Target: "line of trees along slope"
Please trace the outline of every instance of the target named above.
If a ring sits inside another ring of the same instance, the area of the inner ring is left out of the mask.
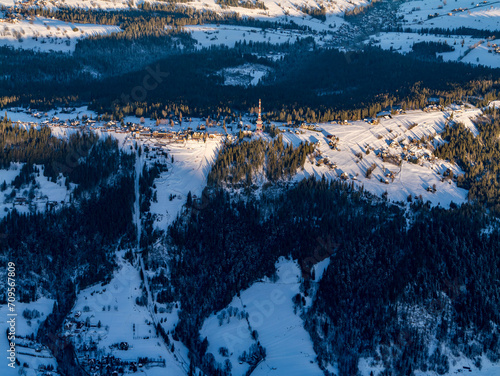
[[[207,179],[208,186],[218,186],[224,183],[235,186],[239,183],[247,187],[251,186],[254,182],[253,178],[262,175],[270,182],[275,183],[281,180],[287,180],[293,177],[296,173],[298,168],[303,167],[306,160],[307,155],[314,151],[314,146],[308,142],[302,143],[296,148],[290,143],[286,146],[283,142],[282,136],[278,136],[274,141],[266,141],[262,139],[248,141],[242,141],[225,147],[223,151],[218,156]]]
[[[68,181],[79,185],[75,190],[76,194],[94,188],[108,179],[113,174],[121,169],[130,167],[133,162],[133,155],[121,153],[117,141],[109,137],[101,139],[93,133],[76,133],[69,136],[68,140],[63,140],[52,135],[49,127],[43,127],[38,130],[34,128],[25,129],[4,117],[0,123],[0,148],[3,152],[0,156],[0,168],[8,168],[12,162],[26,163],[21,172],[21,183],[28,183],[30,175],[36,172],[32,165],[42,165],[44,175],[54,182],[61,173]]]

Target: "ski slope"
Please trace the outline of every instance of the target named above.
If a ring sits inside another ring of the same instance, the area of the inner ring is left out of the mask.
[[[212,165],[221,146],[221,138],[200,140],[187,140],[182,143],[176,143],[162,144],[157,142],[145,141],[143,147],[149,145],[150,151],[145,153],[148,166],[158,162],[167,165],[168,171],[162,172],[158,178],[154,181],[157,199],[157,203],[152,201],[150,211],[156,218],[155,225],[158,229],[165,230],[176,218],[186,203],[188,192],[192,194],[195,199],[201,197],[202,192],[206,185],[206,180]],[[169,157],[159,156],[159,152],[166,152]]]

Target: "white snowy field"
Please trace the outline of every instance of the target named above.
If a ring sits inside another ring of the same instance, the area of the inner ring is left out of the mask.
[[[261,0],[267,9],[255,9],[240,7],[227,7],[219,5],[216,0],[198,0],[187,2],[188,5],[198,9],[209,9],[218,12],[236,12],[242,15],[256,18],[273,17],[281,17],[285,16],[292,17],[310,17],[301,11],[302,8],[307,8],[318,9],[323,5],[329,15],[342,16],[346,10],[350,10],[357,6],[361,6],[369,4],[370,0],[337,0],[333,2],[326,2],[310,0],[286,0],[277,2],[270,0]]]
[[[16,355],[21,365],[21,367],[12,368],[7,366],[8,361],[6,357],[2,357],[2,364],[0,364],[0,374],[7,376],[16,376],[22,374],[21,368],[25,371],[24,376],[38,376],[38,371],[39,366],[52,366],[57,369],[57,364],[55,359],[50,352],[45,348],[38,352],[28,346],[29,341],[21,338],[33,335],[35,336],[40,325],[52,311],[55,300],[45,298],[41,298],[35,302],[25,303],[15,302],[15,312],[16,316],[7,316],[13,312],[10,312],[7,305],[0,305],[0,329],[3,335],[0,336],[0,348],[3,354],[7,354],[7,349],[9,349],[9,343],[5,334],[9,326],[8,320],[15,317],[15,334],[17,338],[16,343]],[[25,310],[38,312],[37,317],[29,320],[22,316]],[[26,363],[29,367],[22,367]]]
[[[404,21],[403,26],[415,29],[436,27],[439,28],[451,29],[461,27],[475,28],[481,30],[500,30],[500,2],[495,0],[481,0],[477,1],[465,0],[415,0],[403,2],[398,11],[398,15],[403,17]],[[436,16],[430,18],[429,15]]]
[[[327,2],[316,0],[286,0],[277,2],[273,0],[242,0],[240,4],[261,2],[266,8],[259,7],[251,8],[244,6],[233,7],[220,4],[215,0],[194,0],[185,2],[179,6],[195,9],[199,11],[210,11],[220,14],[238,14],[244,18],[250,18],[281,22],[292,22],[296,24],[309,27],[316,31],[330,31],[338,28],[346,23],[343,18],[344,13],[348,10],[369,4],[372,0],[338,0],[331,2]],[[51,8],[71,7],[92,10],[118,10],[137,9],[137,5],[146,1],[154,3],[154,1],[146,0],[133,1],[129,0],[51,0],[43,3],[44,7]],[[306,9],[320,9],[325,8],[326,18],[324,22],[308,15]],[[13,7],[18,5],[17,0],[0,0],[0,6]],[[26,0],[18,3],[29,4]]]
[[[500,45],[500,39],[488,40],[466,36],[453,36],[421,35],[417,33],[384,32],[371,36],[366,43],[371,43],[384,49],[391,50],[404,54],[411,52],[414,44],[421,42],[431,42],[446,43],[456,50],[450,52],[440,53],[437,55],[442,57],[444,61],[458,61],[475,65],[482,65],[494,68],[500,68],[500,54],[495,52],[493,45]]]
[[[147,307],[136,304],[136,299],[142,295],[142,283],[138,269],[122,259],[123,252],[117,252],[117,258],[119,265],[112,279],[108,284],[92,286],[78,293],[76,303],[68,319],[75,317],[78,322],[90,321],[90,328],[83,330],[77,334],[74,326],[65,332],[76,345],[77,353],[81,354],[80,347],[92,340],[98,343],[98,349],[102,349],[104,354],[109,354],[124,360],[136,361],[140,357],[147,357],[151,359],[165,359],[166,367],[153,367],[146,370],[147,374],[152,376],[169,375],[186,375],[183,369],[173,355],[165,346],[162,339],[156,336],[153,320]],[[177,310],[172,313],[163,315],[166,320],[175,323],[177,319]],[[122,343],[126,342],[130,346],[128,350],[121,350],[111,345]],[[183,348],[179,344],[175,343],[177,348]]]
[[[481,357],[481,368],[476,367],[470,359],[467,359],[464,355],[459,357],[452,357],[452,360],[450,362],[450,370],[446,375],[453,375],[486,376],[498,376],[500,373],[500,365],[497,363],[493,363],[484,356]],[[431,372],[415,371],[415,376],[436,376],[439,375],[435,372]],[[450,355],[452,352],[445,348],[443,353]]]
[[[128,1],[126,0],[58,0],[51,0],[49,1],[43,1],[44,5],[48,8],[67,7],[72,7],[86,9],[106,10],[121,9],[129,8]],[[0,6],[10,7],[14,7],[16,5],[29,2],[21,0],[0,0]]]
[[[320,375],[324,374],[318,367],[310,336],[304,328],[302,319],[294,308],[292,298],[299,293],[301,272],[296,262],[282,258],[276,263],[277,277],[276,281],[265,279],[255,283],[247,289],[241,292],[239,297],[234,297],[233,301],[223,310],[212,315],[206,320],[200,332],[202,338],[207,337],[209,344],[207,352],[212,353],[218,363],[223,364],[227,358],[232,363],[233,375],[237,376],[244,375],[250,366],[246,363],[241,363],[238,359],[244,351],[249,352],[249,348],[258,341],[266,349],[266,359],[258,365],[252,375],[266,375],[270,374],[291,375]],[[229,356],[220,355],[219,348],[226,348]],[[251,337],[254,329],[257,333],[257,340]]]
[[[462,355],[458,357],[454,357],[449,349],[443,348],[442,353],[450,356],[450,371],[444,375],[494,376],[498,376],[500,373],[500,364],[491,363],[485,356],[481,357],[481,369],[475,366],[471,360]],[[359,375],[364,376],[379,375],[384,369],[383,365],[371,358],[361,358],[358,363]],[[424,371],[417,370],[413,372],[415,376],[438,376],[438,373],[431,371],[424,372]]]
[[[31,49],[42,51],[58,51],[69,52],[74,51],[76,43],[79,39],[102,34],[108,34],[114,32],[119,32],[122,30],[117,26],[87,24],[69,23],[58,20],[40,17],[36,17],[31,20],[24,20],[14,23],[8,22],[4,19],[0,19],[0,45],[9,46],[16,48]]]
[[[198,48],[220,45],[224,45],[230,47],[234,47],[237,42],[268,42],[274,44],[292,43],[299,39],[305,38],[312,35],[309,33],[303,33],[296,30],[265,30],[253,27],[238,26],[230,25],[217,25],[208,24],[204,25],[184,26],[185,31],[190,32],[192,37],[197,41]]]

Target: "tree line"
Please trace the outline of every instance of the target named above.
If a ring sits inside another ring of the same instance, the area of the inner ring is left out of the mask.
[[[500,133],[500,117],[496,108],[492,108],[485,111],[485,115],[479,118],[474,123],[480,133],[475,137],[472,132],[461,123],[446,126],[444,131],[441,135],[445,143],[435,150],[435,155],[440,158],[454,161],[464,170],[464,174],[458,176],[457,185],[468,190],[468,199],[484,204],[493,209],[498,213],[500,212],[500,144],[498,140]]]

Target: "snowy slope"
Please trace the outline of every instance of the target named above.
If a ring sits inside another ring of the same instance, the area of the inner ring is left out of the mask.
[[[454,47],[456,51],[439,54],[446,61],[459,61],[476,65],[483,65],[494,68],[500,68],[500,53],[495,52],[496,48],[500,41],[494,37],[488,39],[474,38],[470,36],[456,36],[420,35],[416,33],[421,29],[437,28],[448,29],[454,29],[463,27],[481,30],[495,31],[500,30],[500,1],[488,0],[473,2],[469,0],[412,0],[402,2],[397,11],[397,15],[400,19],[400,24],[404,29],[409,28],[415,32],[407,33],[389,33],[385,32],[369,37],[367,41],[386,49],[390,49],[403,53],[409,52],[414,44],[422,41],[433,42],[445,42]]]
[[[307,159],[304,170],[295,175],[294,181],[313,175],[319,178],[323,175],[330,179],[338,179],[346,172],[349,181],[379,196],[387,192],[388,199],[405,202],[410,194],[414,198],[421,195],[423,200],[446,207],[452,202],[461,203],[467,201],[467,191],[457,187],[455,182],[443,178],[443,173],[449,168],[455,175],[463,173],[455,164],[432,158],[432,149],[442,141],[439,136],[452,112],[454,121],[462,122],[476,135],[477,130],[471,120],[481,114],[481,110],[473,107],[450,106],[442,111],[435,108],[412,111],[394,116],[390,119],[380,118],[377,125],[362,121],[342,123],[323,123],[314,125],[316,130],[301,129],[300,132],[283,124],[275,124],[283,133],[283,140],[297,145],[303,141],[318,142],[316,157],[326,158],[337,166],[333,169],[324,164],[318,165],[316,159]],[[165,229],[175,218],[185,203],[188,191],[199,198],[206,183],[206,178],[226,134],[220,125],[209,128],[208,132],[213,133],[214,138],[207,138],[206,142],[191,139],[180,142],[175,142],[149,137],[134,139],[130,133],[113,131],[103,132],[103,122],[98,122],[90,129],[104,136],[111,136],[119,139],[122,146],[129,149],[137,141],[152,151],[146,161],[150,166],[156,161],[166,164],[168,168],[155,182],[158,202],[151,202],[151,212],[156,215],[155,227]],[[184,131],[189,127],[195,129],[202,121],[197,119],[172,127],[165,125],[155,126],[153,120],[144,118],[144,127],[155,130],[176,132]],[[385,152],[389,156],[412,155],[419,159],[417,164],[403,160],[401,167],[382,160],[381,155]],[[411,140],[416,140],[436,134],[433,144],[426,147],[411,145]],[[15,120],[19,118],[33,121],[32,127],[41,121],[23,113],[8,111],[8,116]],[[326,135],[334,135],[339,138],[336,149],[330,149]],[[63,136],[76,130],[72,128],[51,127]],[[365,177],[366,170],[374,162],[376,167],[370,179]],[[79,107],[78,112],[95,118],[96,114]],[[234,124],[228,124],[228,131],[235,134],[239,131]],[[389,173],[394,173],[394,180],[388,178],[388,184],[380,181]],[[428,192],[427,188],[435,183],[437,189],[436,193]],[[130,116],[124,120],[139,123],[139,118]],[[75,114],[61,114],[61,118],[75,118]],[[250,123],[251,118],[243,117],[243,123]],[[363,157],[362,161],[355,155],[361,152]],[[269,138],[267,134],[252,136]],[[166,152],[168,157],[160,156],[161,152]],[[176,196],[170,201],[170,195]],[[369,147],[370,154],[365,153]],[[172,165],[171,156],[175,159]]]
[[[65,179],[61,175],[56,182],[50,181],[47,177],[43,175],[43,166],[36,166],[41,172],[35,175],[35,180],[37,188],[34,188],[34,197],[31,202],[31,206],[27,203],[16,203],[14,199],[8,197],[14,189],[10,184],[20,172],[22,164],[14,162],[8,170],[0,170],[0,185],[5,181],[7,185],[7,189],[0,194],[0,219],[6,216],[9,211],[15,210],[21,213],[28,213],[32,211],[42,212],[46,210],[47,202],[57,203],[57,208],[69,202],[69,196],[70,192],[65,185]],[[29,193],[29,187],[25,186],[16,191],[16,198],[27,198]]]
[[[446,1],[434,0],[416,0],[403,2],[397,13],[404,18],[404,22],[403,26],[416,29],[437,27],[442,28],[449,28],[466,27],[484,30],[500,30],[500,2],[493,0],[481,1],[461,0],[450,0]],[[437,12],[437,17],[429,18],[429,15],[436,15]]]
[[[16,336],[18,339],[16,342],[16,349],[17,357],[21,365],[25,363],[30,367],[17,367],[13,369],[7,366],[7,358],[1,359],[5,362],[0,366],[1,374],[7,376],[16,376],[20,374],[20,370],[24,369],[26,376],[38,376],[37,368],[42,365],[46,366],[50,365],[57,369],[57,364],[55,359],[47,349],[43,349],[39,352],[36,352],[33,345],[28,340],[20,339],[32,334],[35,336],[40,325],[51,312],[55,301],[47,298],[42,298],[34,302],[26,303],[15,302],[15,306]],[[11,318],[8,314],[9,313],[7,305],[0,305],[0,329],[2,333],[0,337],[0,346],[3,354],[9,348],[7,338],[5,335],[8,325],[7,321]],[[35,310],[39,312],[40,317],[29,320],[23,317],[23,312],[27,309],[31,311]]]
[[[484,65],[493,68],[500,68],[500,53],[494,52],[494,45],[500,45],[500,39],[492,39],[488,40],[466,36],[454,36],[422,35],[415,33],[383,32],[372,36],[365,42],[367,42],[388,50],[393,50],[397,52],[405,54],[412,51],[412,47],[415,43],[424,42],[429,42],[446,43],[456,50],[450,52],[440,53],[437,55],[442,57],[444,61],[458,61],[475,65]]]
[[[371,0],[338,0],[334,1],[308,0],[284,0],[280,1],[264,0],[261,1],[267,9],[249,8],[241,6],[235,7],[229,7],[217,3],[217,0],[195,0],[182,3],[182,6],[186,6],[201,10],[209,10],[220,13],[231,13],[236,12],[243,16],[247,16],[256,18],[290,16],[302,17],[305,14],[299,10],[302,8],[318,8],[322,5],[330,15],[342,16],[345,11],[352,9],[357,6],[363,6],[369,4]],[[88,9],[102,9],[106,10],[121,9],[127,9],[131,6],[136,8],[136,5],[144,2],[143,0],[134,1],[124,0],[54,0],[46,3],[47,7],[74,7]],[[25,1],[7,0],[0,0],[0,6],[12,7],[17,3],[25,3]],[[255,0],[250,1],[255,4]]]
[[[266,350],[266,358],[258,366],[252,374],[257,376],[271,374],[296,376],[307,375],[323,375],[316,362],[316,355],[309,335],[303,326],[303,321],[294,310],[292,299],[299,292],[300,282],[300,269],[296,262],[282,258],[276,264],[278,278],[275,282],[267,279],[255,283],[249,288],[241,292],[240,297],[235,297],[231,303],[224,309],[225,313],[219,312],[210,316],[205,322],[200,333],[202,338],[207,337],[209,344],[207,352],[211,352],[220,364],[227,358],[232,362],[234,376],[244,375],[249,366],[246,362],[242,364],[237,360],[243,351],[248,351],[251,345],[256,342],[251,336],[251,331],[256,330],[258,335],[257,339]],[[226,357],[219,354],[220,347],[225,347],[230,355]],[[230,318],[229,311],[233,312]],[[225,319],[220,319],[224,315]]]
[[[101,34],[106,34],[122,31],[119,27],[115,26],[86,24],[68,23],[61,21],[41,17],[37,17],[32,20],[24,20],[14,23],[8,22],[4,19],[0,19],[0,45],[10,46],[16,48],[33,49],[43,51],[60,51],[69,52],[74,51],[76,43],[78,39]]]
[[[292,30],[264,30],[250,27],[227,25],[219,25],[205,24],[207,25],[186,26],[184,29],[188,32],[190,32],[192,37],[197,41],[197,48],[208,47],[215,45],[225,45],[229,47],[234,47],[236,42],[242,41],[251,42],[268,42],[274,44],[283,44],[289,42],[293,43],[295,40],[309,37],[310,33],[302,33]]]
[[[203,190],[206,185],[206,180],[212,164],[221,145],[221,137],[213,139],[207,139],[206,142],[194,140],[188,140],[183,143],[178,143],[160,144],[147,141],[142,144],[151,148],[147,155],[148,165],[158,162],[162,162],[168,166],[168,171],[162,172],[158,179],[155,179],[157,202],[152,202],[150,212],[156,215],[156,220],[155,225],[160,229],[165,230],[175,219],[182,208],[186,203],[187,195],[190,191],[194,198],[200,197]],[[168,158],[163,158],[158,156],[159,150],[168,153]],[[153,149],[153,144],[161,145]],[[172,164],[172,156],[174,161]]]
[[[346,24],[343,18],[344,13],[348,10],[369,4],[372,0],[338,0],[334,1],[312,0],[286,0],[282,1],[264,0],[260,2],[265,5],[266,9],[243,7],[245,6],[230,7],[217,3],[217,0],[195,0],[179,3],[180,7],[189,7],[201,11],[212,11],[221,15],[237,13],[243,17],[282,22],[292,22],[302,26],[309,27],[314,31],[319,31],[331,32]],[[36,28],[36,30],[30,31],[26,30],[26,35],[22,43],[17,40],[20,39],[9,34],[4,37],[4,44],[19,46],[26,44],[26,48],[36,48],[46,50],[72,50],[75,46],[67,36],[72,37],[72,33],[61,35]],[[137,5],[149,0],[55,0],[48,2],[43,1],[43,5],[49,8],[70,7],[98,10],[123,10],[137,8]],[[90,25],[86,28],[81,25],[74,25],[79,29],[78,34],[82,29],[86,35],[93,33],[103,33],[118,31],[116,27],[110,29],[106,26]],[[326,13],[324,22],[310,16],[303,10],[310,9],[320,10],[323,6]],[[25,7],[29,6],[29,1],[0,0],[0,5],[8,7],[20,6],[21,3]],[[28,43],[31,33],[45,38],[43,44],[39,45],[33,41]],[[26,21],[21,21],[16,30],[27,29]],[[283,37],[279,43],[285,42],[287,38]],[[272,38],[279,40],[279,36]],[[230,39],[235,39],[232,35]],[[49,42],[49,46],[44,45]],[[250,1],[254,4],[255,0]]]
[[[341,124],[317,124],[318,131],[307,130],[302,135],[286,131],[283,135],[285,141],[291,142],[295,145],[302,141],[320,142],[317,155],[336,164],[335,169],[324,165],[317,166],[316,160],[307,161],[304,171],[299,171],[294,180],[298,181],[305,177],[313,175],[319,178],[323,175],[330,179],[338,179],[343,173],[347,174],[348,180],[379,196],[387,192],[389,200],[405,202],[410,194],[413,197],[421,195],[424,201],[430,201],[432,205],[449,206],[450,202],[461,203],[466,201],[467,191],[457,187],[455,182],[443,180],[442,174],[449,168],[456,174],[462,173],[456,165],[438,159],[433,160],[431,151],[424,147],[420,148],[411,146],[408,140],[416,139],[442,132],[447,118],[451,113],[450,109],[443,111],[410,111],[406,114],[396,115],[391,119],[380,119],[380,124],[372,125],[362,121],[358,121]],[[421,158],[418,164],[403,160],[401,167],[382,160],[381,153],[385,152],[390,156],[397,156],[404,152],[399,143],[407,143],[407,153],[413,153]],[[462,122],[474,132],[477,131],[470,120],[479,114],[481,110],[471,108],[454,112],[454,120]],[[327,134],[339,136],[338,150],[329,148]],[[376,167],[370,179],[365,177],[366,169],[375,162]],[[435,183],[437,188],[436,193],[428,192],[427,188]],[[389,172],[394,174],[394,181],[386,176]],[[362,161],[357,156],[358,152],[362,154]],[[379,179],[388,179],[387,184]],[[394,143],[395,147],[390,147],[389,143]],[[369,146],[370,154],[365,153]],[[410,129],[411,124],[418,124]],[[435,140],[441,142],[439,136]]]
[[[263,65],[257,64],[246,64],[236,67],[223,69],[217,73],[223,77],[224,77],[224,85],[245,86],[253,86],[258,84],[262,78],[266,76],[270,72],[270,68]]]

